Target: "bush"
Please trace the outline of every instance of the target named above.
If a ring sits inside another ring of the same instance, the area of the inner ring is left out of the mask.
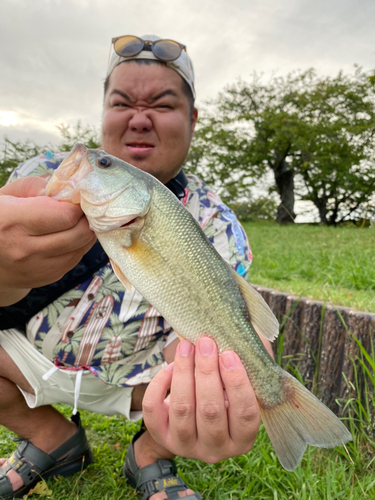
[[[276,216],[277,208],[277,203],[273,199],[263,196],[258,197],[258,198],[241,202],[233,203],[229,203],[230,208],[234,211],[238,218],[242,222],[253,222],[261,220],[275,220]]]

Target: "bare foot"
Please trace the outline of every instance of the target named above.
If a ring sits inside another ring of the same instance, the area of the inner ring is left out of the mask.
[[[21,478],[18,473],[17,473],[12,469],[6,473],[11,483],[13,491],[14,491],[22,487],[23,483],[24,484],[22,479]],[[7,460],[5,459],[0,459],[0,469],[4,469],[7,464]]]

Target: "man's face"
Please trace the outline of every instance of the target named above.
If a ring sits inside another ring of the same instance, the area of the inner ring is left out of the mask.
[[[188,100],[182,89],[182,80],[178,73],[164,65],[158,64],[145,65],[128,62],[119,65],[114,69],[110,77],[109,85],[105,96],[102,129],[102,146],[105,151],[151,174],[165,184],[177,174],[181,167],[188,152],[197,117],[197,111],[195,110],[191,121]]]

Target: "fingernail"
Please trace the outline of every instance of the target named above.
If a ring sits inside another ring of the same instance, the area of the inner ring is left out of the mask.
[[[186,340],[183,340],[179,345],[179,352],[181,356],[187,356],[191,354],[192,350],[192,344]]]
[[[214,341],[208,338],[203,338],[199,340],[199,350],[201,355],[205,356],[209,356],[213,353],[214,347]]]
[[[174,367],[174,362],[173,362],[169,364],[165,367],[165,371],[170,372],[172,372]]]
[[[229,351],[226,351],[221,354],[221,360],[224,367],[229,370],[235,368],[237,364],[237,360],[236,357],[233,352]]]

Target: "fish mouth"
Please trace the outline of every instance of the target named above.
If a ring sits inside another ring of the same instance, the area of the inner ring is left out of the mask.
[[[143,227],[145,222],[144,217],[133,215],[129,215],[131,216],[117,220],[113,218],[109,217],[92,218],[88,216],[87,217],[90,227],[95,233],[100,234],[107,233],[115,231],[128,231],[132,232],[139,233]]]
[[[75,204],[80,204],[80,195],[76,188],[79,181],[89,173],[93,169],[87,159],[87,149],[82,143],[76,143],[72,150],[64,160],[51,178],[46,187],[45,194],[58,200],[63,201],[68,201]]]
[[[116,193],[106,197],[96,204],[90,198],[90,193],[85,192],[81,192],[81,207],[85,214],[89,222],[90,228],[97,233],[105,233],[118,230],[125,231],[140,231],[144,224],[144,219],[148,212],[150,204],[150,200],[143,204],[135,204],[124,213],[121,202],[123,196],[127,198],[135,188],[129,188],[120,190]]]
[[[139,218],[140,220],[140,217],[137,217],[133,218],[127,222],[126,222],[120,226],[120,230],[122,228],[124,228],[131,226],[134,222],[135,224]]]

